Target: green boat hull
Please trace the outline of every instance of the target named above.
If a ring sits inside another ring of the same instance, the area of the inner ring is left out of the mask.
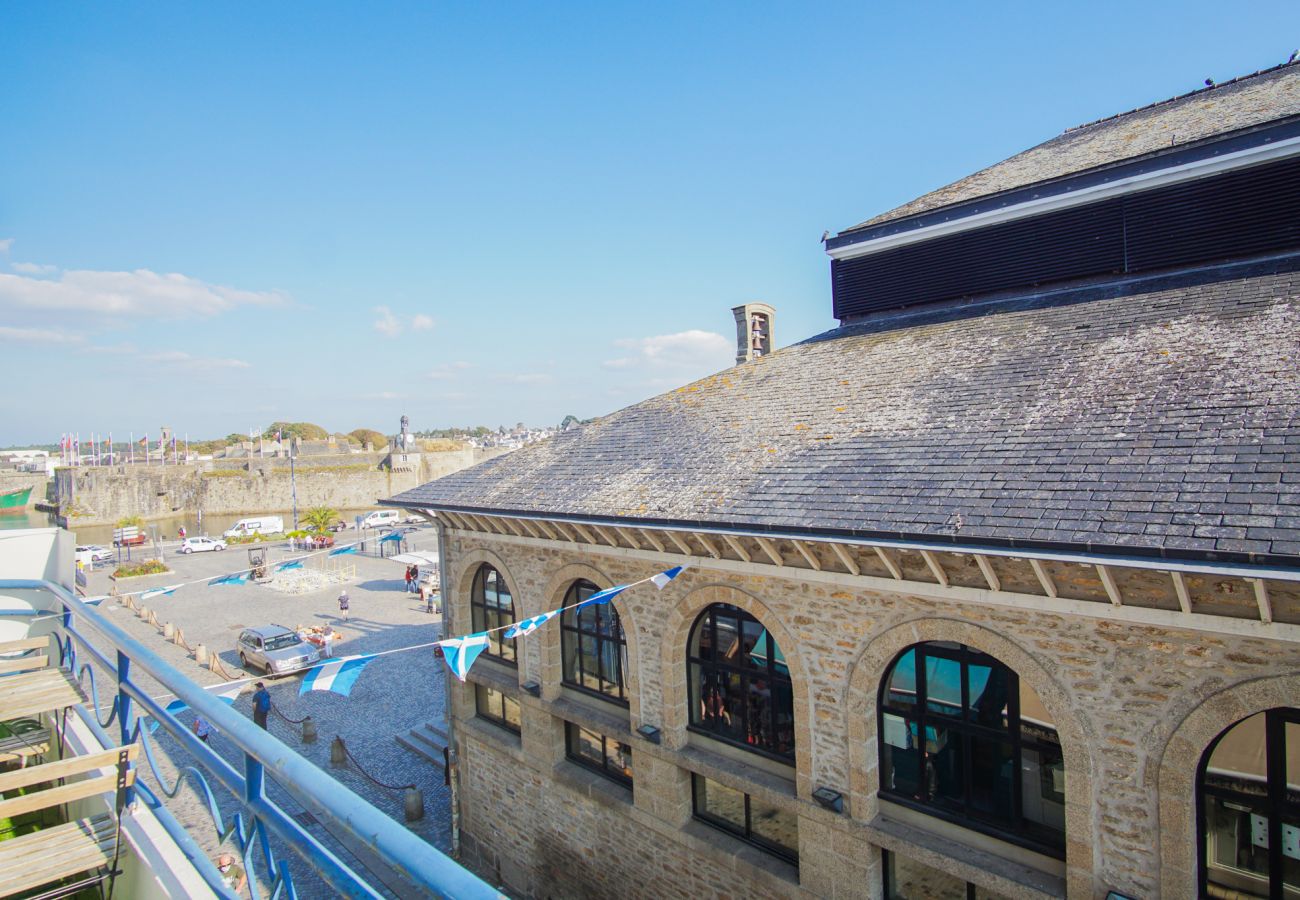
[[[0,495],[0,514],[22,513],[27,505],[29,497],[33,489],[28,487],[14,490]]]

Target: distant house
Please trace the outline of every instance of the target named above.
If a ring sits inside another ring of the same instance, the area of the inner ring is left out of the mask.
[[[519,896],[650,897],[1195,897],[1295,896],[1300,805],[1300,118],[1300,65],[1286,65],[1080,127],[828,239],[837,328],[556,436],[394,497],[389,504],[434,512],[441,524],[447,635],[487,631],[683,563],[691,567],[661,592],[645,584],[511,641],[496,633],[464,685],[452,683],[450,728],[462,855]]]

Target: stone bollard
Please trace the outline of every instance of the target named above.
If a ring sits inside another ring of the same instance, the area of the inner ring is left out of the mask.
[[[316,742],[318,736],[316,726],[312,718],[309,716],[302,721],[302,742],[306,744]]]
[[[163,635],[165,639],[170,640],[174,639],[175,635],[175,627],[173,623],[168,622],[163,625]]]
[[[340,736],[336,736],[331,745],[330,756],[331,765],[344,765],[346,761],[346,751],[342,740]]]
[[[198,665],[203,666],[208,665],[208,652],[205,646],[201,642],[195,646],[194,652],[195,660]]]
[[[147,619],[150,611],[148,607],[142,605],[137,608],[136,611],[137,616],[142,619]]]
[[[422,819],[424,815],[423,793],[417,788],[412,786],[406,789],[404,797],[404,813],[406,822],[413,822]]]

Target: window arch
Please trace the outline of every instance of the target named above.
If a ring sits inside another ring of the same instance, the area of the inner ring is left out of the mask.
[[[495,568],[485,563],[479,567],[474,577],[471,594],[472,627],[475,633],[513,624],[516,620],[512,596],[505,580]],[[498,630],[489,634],[489,647],[483,652],[513,665],[516,661],[516,649],[514,640],[503,638],[504,631]]]
[[[692,627],[687,654],[691,728],[727,742],[793,764],[795,756],[793,689],[788,667],[774,638],[755,617],[731,604],[713,604],[702,612]]]
[[[1033,690],[1002,662],[975,649],[953,642],[927,642],[907,648],[894,659],[882,678],[878,708],[881,797],[1059,858],[1065,845],[1065,776],[1062,750],[1053,720]]]
[[[1280,898],[1300,894],[1300,775],[1300,708],[1275,708],[1243,719],[1221,733],[1207,748],[1197,768],[1200,896]]]
[[[564,683],[624,706],[628,705],[624,674],[627,668],[626,641],[618,614],[611,603],[607,602],[576,609],[566,609],[561,618],[561,635]],[[571,585],[562,604],[566,607],[581,603],[600,589],[589,581],[580,580]]]

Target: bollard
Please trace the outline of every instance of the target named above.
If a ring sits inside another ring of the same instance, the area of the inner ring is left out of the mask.
[[[302,743],[315,743],[317,739],[317,730],[314,721],[309,715],[302,721]]]
[[[331,765],[341,765],[345,764],[346,758],[346,753],[343,742],[340,736],[336,736],[331,745],[330,756]]]
[[[208,664],[208,652],[205,646],[201,642],[195,646],[194,655],[196,663],[201,666],[204,666]]]
[[[136,612],[137,616],[142,619],[146,619],[150,611],[148,607],[143,605],[136,608]]]
[[[406,789],[404,797],[404,812],[406,822],[412,822],[422,819],[424,815],[423,793],[416,787],[410,787]]]
[[[163,626],[163,634],[164,638],[170,640],[174,638],[175,634],[175,628],[174,624],[170,622],[166,622]]]

